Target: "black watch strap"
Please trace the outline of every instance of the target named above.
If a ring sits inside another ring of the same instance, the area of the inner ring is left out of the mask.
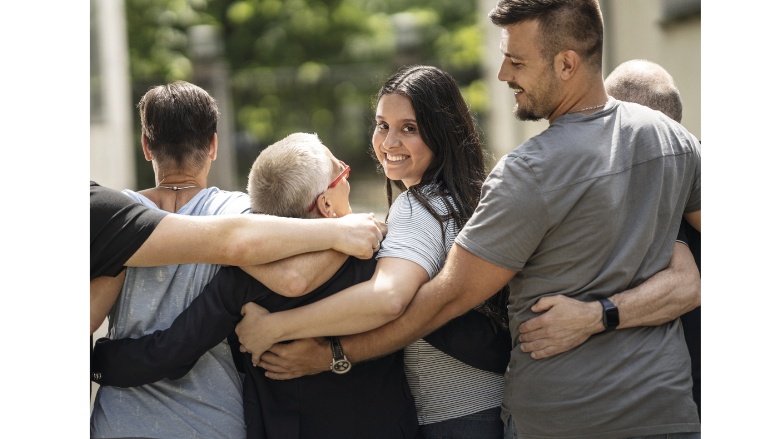
[[[351,368],[351,364],[344,353],[338,337],[329,337],[330,344],[333,357],[331,365],[331,371],[337,374],[344,374],[348,372]]]
[[[620,324],[619,313],[617,308],[610,300],[606,299],[599,299],[603,309],[603,314],[602,318],[604,327],[606,332],[612,331]]]

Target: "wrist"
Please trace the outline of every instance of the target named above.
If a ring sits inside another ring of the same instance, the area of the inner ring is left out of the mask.
[[[332,355],[332,361],[330,367],[331,371],[339,375],[344,374],[350,371],[352,366],[348,359],[344,353],[338,336],[329,337],[330,346]]]
[[[354,335],[350,336],[344,336],[340,337],[340,341],[344,354],[347,355],[351,362],[354,364],[364,360],[364,359],[360,357],[359,352],[357,352],[355,343],[352,342]]]
[[[619,313],[618,309],[615,304],[608,299],[604,298],[598,300],[602,308],[602,325],[605,332],[610,332],[616,329],[620,324],[620,320]]]
[[[330,249],[337,251],[342,252],[343,243],[345,242],[350,233],[350,226],[341,218],[328,219],[329,227],[327,230],[322,233],[327,236],[330,242]]]
[[[330,343],[328,339],[324,337],[319,337],[315,339],[317,344],[317,356],[318,372],[329,371],[332,359],[332,352],[330,347]]]
[[[335,249],[339,243],[339,238],[343,232],[342,231],[343,228],[342,223],[338,218],[322,218],[318,220],[317,226],[314,232],[316,236],[315,241],[321,244],[317,250],[326,250]]]
[[[284,313],[269,313],[261,322],[257,329],[261,333],[265,333],[269,341],[273,344],[288,340],[290,339],[284,327],[285,325],[285,319],[278,315]]]
[[[590,322],[588,327],[590,331],[590,335],[596,334],[604,331],[605,329],[603,323],[603,309],[601,304],[597,299],[596,301],[588,302],[590,319]]]

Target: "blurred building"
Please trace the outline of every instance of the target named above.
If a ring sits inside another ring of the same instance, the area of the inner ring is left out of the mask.
[[[659,63],[672,74],[681,93],[684,108],[682,124],[701,139],[701,0],[600,0],[605,23],[604,77],[618,65],[628,59],[643,58]],[[140,140],[132,137],[133,118],[137,117],[134,105],[139,96],[131,96],[123,0],[91,0],[91,99],[90,178],[112,188],[136,188],[134,149],[139,147]],[[472,0],[478,2],[480,23],[485,34],[484,69],[490,104],[483,128],[488,145],[497,158],[548,126],[547,121],[518,123],[511,111],[514,106],[513,96],[506,84],[495,79],[502,57],[498,50],[500,31],[486,18],[497,0]],[[222,115],[218,129],[220,142],[219,157],[208,183],[227,189],[236,189],[235,160],[232,111],[227,85],[227,70],[219,61],[219,41],[209,28],[198,28],[190,33],[193,57],[199,67],[197,83],[209,84],[205,87],[221,102]]]

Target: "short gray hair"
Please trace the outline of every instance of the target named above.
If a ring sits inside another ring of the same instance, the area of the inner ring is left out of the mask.
[[[679,123],[682,119],[682,103],[680,94],[671,75],[661,66],[651,61],[640,59],[634,59],[621,64],[605,79],[605,87],[608,94],[616,99],[628,102],[633,102],[643,105],[661,112]]]
[[[263,150],[256,159],[249,174],[247,190],[250,197],[252,212],[257,213],[296,218],[303,218],[314,215],[307,210],[319,194],[326,189],[334,169],[333,161],[328,155],[324,146],[316,134],[293,133]]]

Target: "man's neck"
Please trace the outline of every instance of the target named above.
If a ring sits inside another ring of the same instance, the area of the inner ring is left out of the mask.
[[[608,101],[608,95],[604,87],[603,81],[599,78],[598,80],[586,81],[582,81],[582,85],[572,84],[567,84],[572,93],[568,94],[564,92],[564,96],[561,102],[548,118],[550,125],[560,116],[573,113],[582,114],[591,114],[601,110]]]

